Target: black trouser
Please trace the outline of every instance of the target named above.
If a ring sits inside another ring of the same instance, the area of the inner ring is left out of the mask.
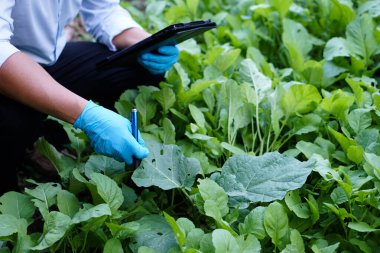
[[[58,60],[54,65],[45,68],[55,80],[75,93],[85,98],[98,102],[109,109],[113,109],[114,103],[126,89],[133,89],[140,85],[155,85],[162,80],[162,76],[152,75],[138,64],[97,71],[95,64],[112,53],[104,46],[96,43],[86,42],[72,42],[67,44],[64,50]],[[11,190],[19,190],[17,187],[17,170],[25,154],[26,148],[34,143],[37,138],[42,135],[49,135],[50,139],[53,143],[59,139],[63,132],[58,133],[60,129],[50,127],[45,123],[46,115],[43,114],[3,96],[0,96],[0,171],[0,196],[5,192]],[[51,133],[57,130],[57,133]]]

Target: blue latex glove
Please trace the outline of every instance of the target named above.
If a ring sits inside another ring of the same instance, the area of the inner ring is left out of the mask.
[[[91,101],[89,101],[82,112],[74,123],[74,127],[80,129],[85,132],[90,141],[91,144],[97,153],[109,156],[121,162],[125,162],[128,164],[132,164],[133,158],[142,159],[149,155],[149,150],[144,147],[144,142],[142,138],[136,141],[131,132],[131,124],[129,120],[114,112],[96,104]]]
[[[177,47],[175,46],[163,46],[159,48],[158,47],[157,53],[148,52],[150,53],[144,53],[138,57],[138,62],[145,68],[153,74],[163,74],[168,70],[177,62],[179,55],[179,51]]]

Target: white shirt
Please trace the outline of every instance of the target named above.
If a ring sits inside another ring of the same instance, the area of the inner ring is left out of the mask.
[[[0,7],[0,67],[10,56],[16,52],[21,51],[31,57],[37,62],[44,65],[51,65],[55,63],[60,55],[66,43],[63,31],[64,27],[72,21],[76,16],[79,13],[83,19],[87,30],[99,42],[108,46],[110,50],[115,51],[116,49],[112,42],[113,38],[125,29],[133,27],[141,27],[132,18],[126,10],[119,6],[119,0],[11,0],[1,0]]]

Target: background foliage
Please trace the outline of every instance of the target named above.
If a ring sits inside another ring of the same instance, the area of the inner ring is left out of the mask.
[[[163,1],[147,1],[144,13],[129,2],[122,5],[149,31],[154,32],[172,23],[211,18],[219,27],[198,38],[182,43],[179,62],[166,74],[166,80],[157,87],[141,85],[138,89],[126,91],[115,104],[116,110],[127,118],[134,103],[140,114],[140,129],[152,154],[135,170],[110,158],[93,154],[83,134],[62,123],[71,141],[69,148],[75,158],[63,155],[43,139],[38,140],[39,150],[53,162],[61,178],[59,183],[33,183],[22,193],[9,192],[0,198],[0,236],[2,240],[2,252],[26,252],[32,250],[56,252],[219,252],[378,252],[380,235],[380,144],[379,140],[380,94],[378,89],[380,48],[380,6],[377,0],[361,1],[339,0],[167,0]],[[33,227],[41,221],[44,227]]]

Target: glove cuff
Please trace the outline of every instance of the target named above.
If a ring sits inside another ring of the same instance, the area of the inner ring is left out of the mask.
[[[74,121],[73,127],[79,129],[84,130],[85,125],[85,119],[87,112],[93,108],[100,106],[96,104],[91,100],[89,100],[82,112],[78,117],[75,122]]]

